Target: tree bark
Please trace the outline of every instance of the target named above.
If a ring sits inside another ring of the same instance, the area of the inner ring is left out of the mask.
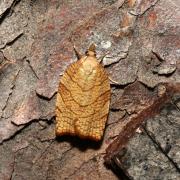
[[[0,2],[0,130],[0,180],[15,180],[26,179],[31,180],[58,179],[133,179],[137,180],[166,179],[178,179],[180,170],[180,75],[180,4],[178,0],[139,0],[95,0],[91,1],[85,0],[75,1],[49,0],[5,0]],[[118,83],[112,83],[111,92],[111,101],[110,110],[103,141],[99,143],[80,139],[76,137],[55,137],[55,107],[56,95],[60,77],[68,65],[75,61],[74,46],[82,52],[86,50],[92,42],[96,44],[98,57],[107,54],[103,60],[103,64],[111,79]]]

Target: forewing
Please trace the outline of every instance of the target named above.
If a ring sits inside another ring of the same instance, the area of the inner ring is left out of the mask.
[[[76,89],[76,82],[72,79],[75,73],[76,72],[77,72],[79,65],[79,61],[78,61],[70,65],[69,65],[69,66],[61,79],[59,86],[57,95],[56,108],[56,135],[59,136],[67,134],[74,135],[75,133],[74,124],[76,120],[76,115],[72,112],[71,107],[74,107],[74,109],[79,109],[79,105],[76,103],[74,101],[71,94],[72,94],[71,90],[74,89]]]
[[[97,66],[97,72],[96,74],[93,88],[88,91],[89,95],[95,97],[93,102],[89,103],[85,108],[87,110],[92,108],[93,114],[87,114],[87,115],[83,117],[80,115],[75,123],[75,128],[76,134],[77,134],[81,137],[87,138],[98,141],[102,138],[107,118],[109,110],[110,98],[110,86],[108,77],[104,69],[101,65]]]
[[[87,77],[86,72],[83,68],[81,61],[77,61],[69,66],[66,71],[61,80],[59,87],[57,96],[56,111],[56,134],[61,135],[66,134],[77,135],[82,138],[87,138],[99,141],[102,137],[109,110],[110,96],[110,86],[108,77],[103,67],[99,64],[94,70],[92,74]]]

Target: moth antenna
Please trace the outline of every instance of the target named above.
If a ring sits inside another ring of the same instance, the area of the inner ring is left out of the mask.
[[[99,63],[102,63],[104,58],[108,53],[109,55],[109,52],[106,53],[98,58]]]
[[[74,50],[78,60],[82,58],[83,55],[77,50],[75,46],[73,46]]]

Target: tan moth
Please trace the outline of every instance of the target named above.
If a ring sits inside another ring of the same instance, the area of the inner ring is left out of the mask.
[[[79,58],[76,62],[69,65],[60,81],[57,95],[56,108],[56,136],[67,135],[73,135],[78,136],[82,138],[98,141],[102,139],[105,126],[109,111],[110,97],[110,85],[108,76],[104,68],[97,59],[95,51],[95,46],[93,43],[89,48],[85,55],[81,55],[76,51]]]

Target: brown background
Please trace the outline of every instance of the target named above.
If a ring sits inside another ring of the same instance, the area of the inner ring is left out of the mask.
[[[179,89],[180,77],[180,0],[174,0],[90,0],[10,0],[0,0],[0,7],[0,179],[25,180],[84,179],[135,179],[139,180],[164,179],[180,179],[180,152],[180,96],[176,93]],[[119,83],[112,86],[111,107],[103,142],[99,143],[84,141],[71,137],[67,137],[55,139],[54,130],[54,113],[56,94],[60,76],[69,64],[76,60],[73,50],[73,44],[83,53],[93,41],[97,46],[97,55],[100,56],[108,53],[103,62],[111,78]],[[138,132],[131,134],[131,138],[127,145],[129,134],[123,135],[123,129],[133,129],[133,133],[137,128],[132,128],[135,121],[137,122]],[[111,149],[106,154],[110,159],[104,157],[106,148],[120,137],[122,138],[119,144]],[[122,151],[122,139],[124,140],[126,149]],[[168,84],[159,88],[158,84],[163,82]],[[105,160],[110,163],[108,166],[104,164]]]

